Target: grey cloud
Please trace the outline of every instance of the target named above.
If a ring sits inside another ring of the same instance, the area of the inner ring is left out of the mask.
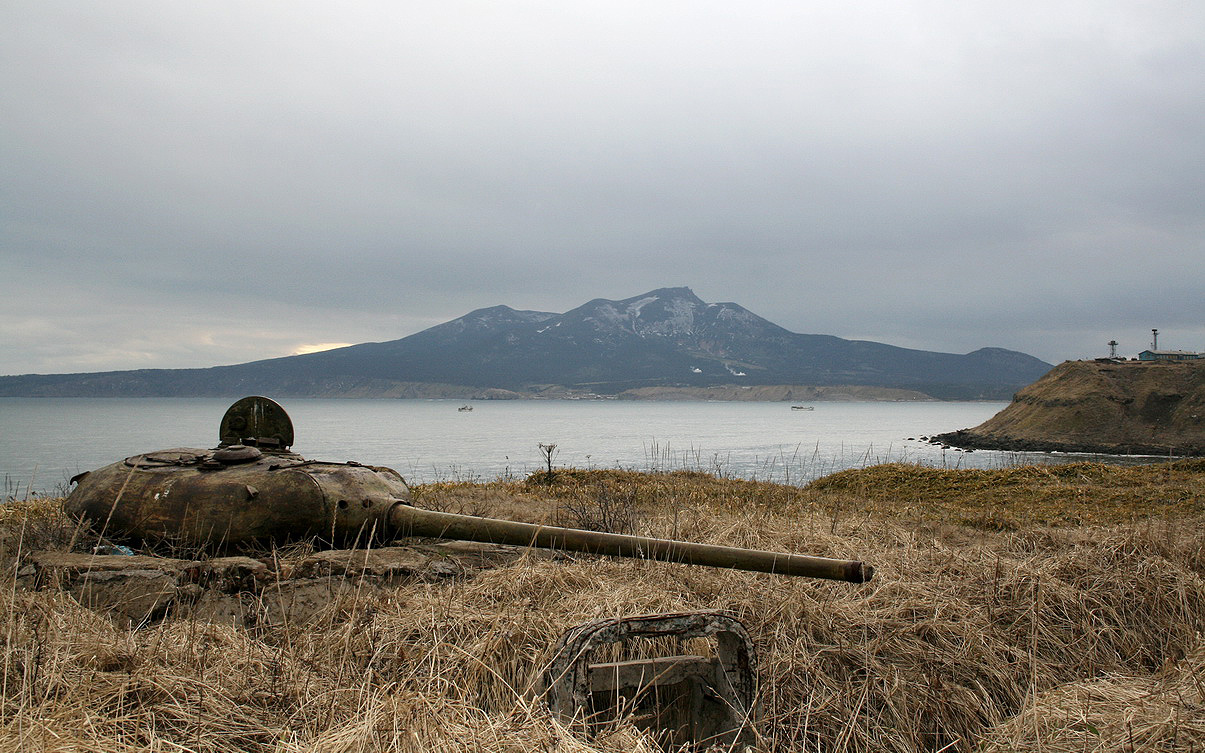
[[[665,285],[690,285],[707,300],[734,300],[789,328],[951,351],[1001,344],[1052,360],[1096,354],[1102,325],[1144,333],[1153,325],[1184,332],[1184,348],[1205,348],[1202,184],[1205,179],[1205,9],[1185,3],[1018,3],[996,8],[945,2],[802,6],[796,3],[387,3],[342,8],[320,3],[115,3],[87,7],[43,0],[9,3],[0,12],[0,171],[0,272],[13,290],[0,305],[0,372],[199,365],[284,354],[300,342],[392,339],[485,305],[561,310],[596,297],[624,297]],[[183,347],[172,331],[198,331],[196,344]],[[164,325],[130,337],[149,318]]]

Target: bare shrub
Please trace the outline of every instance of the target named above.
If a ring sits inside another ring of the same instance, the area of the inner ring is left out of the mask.
[[[557,511],[558,525],[589,530],[628,534],[636,533],[638,523],[643,516],[638,503],[636,492],[630,488],[618,488],[606,485],[598,485],[575,497],[562,501]]]

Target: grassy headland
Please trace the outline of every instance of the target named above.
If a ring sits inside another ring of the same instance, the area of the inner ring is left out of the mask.
[[[1184,456],[1205,456],[1205,359],[1179,362],[1159,362],[1065,361],[1038,380],[1018,392],[1009,406],[979,426],[933,437],[937,441],[967,448]]]
[[[957,472],[894,464],[838,473],[801,488],[684,472],[564,471],[519,482],[431,484],[415,489],[418,504],[456,511],[863,560],[876,566],[876,580],[861,586],[667,564],[582,557],[528,558],[468,578],[406,583],[384,590],[348,588],[308,620],[229,624],[179,616],[129,630],[54,590],[16,589],[12,575],[31,548],[65,549],[75,532],[55,499],[0,505],[0,553],[9,579],[0,591],[0,750],[122,751],[655,751],[655,742],[624,725],[594,741],[580,741],[555,724],[531,691],[561,632],[595,618],[665,611],[724,608],[743,619],[758,648],[763,749],[802,751],[1114,751],[1205,750],[1205,460],[1126,468],[1091,464]],[[305,551],[296,547],[266,554],[286,563]]]

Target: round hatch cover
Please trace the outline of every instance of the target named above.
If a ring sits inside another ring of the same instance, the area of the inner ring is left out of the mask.
[[[224,446],[213,453],[213,459],[225,464],[235,464],[251,462],[262,457],[262,452],[256,447],[237,444]]]
[[[283,408],[273,400],[260,396],[249,396],[236,401],[226,412],[222,419],[219,432],[221,445],[234,445],[238,444],[269,449],[286,449],[294,443],[294,432],[292,422]]]

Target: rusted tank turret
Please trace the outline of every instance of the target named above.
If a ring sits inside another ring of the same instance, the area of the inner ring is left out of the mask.
[[[221,421],[219,445],[213,449],[176,448],[138,455],[74,478],[78,484],[66,500],[67,512],[91,522],[105,536],[151,542],[168,541],[189,546],[230,547],[250,543],[314,537],[333,545],[348,545],[403,536],[421,536],[490,542],[861,582],[871,579],[874,569],[859,562],[545,526],[418,509],[412,505],[411,493],[402,477],[393,469],[359,464],[307,460],[292,452],[293,426],[283,408],[266,397],[246,397],[231,405]]]

